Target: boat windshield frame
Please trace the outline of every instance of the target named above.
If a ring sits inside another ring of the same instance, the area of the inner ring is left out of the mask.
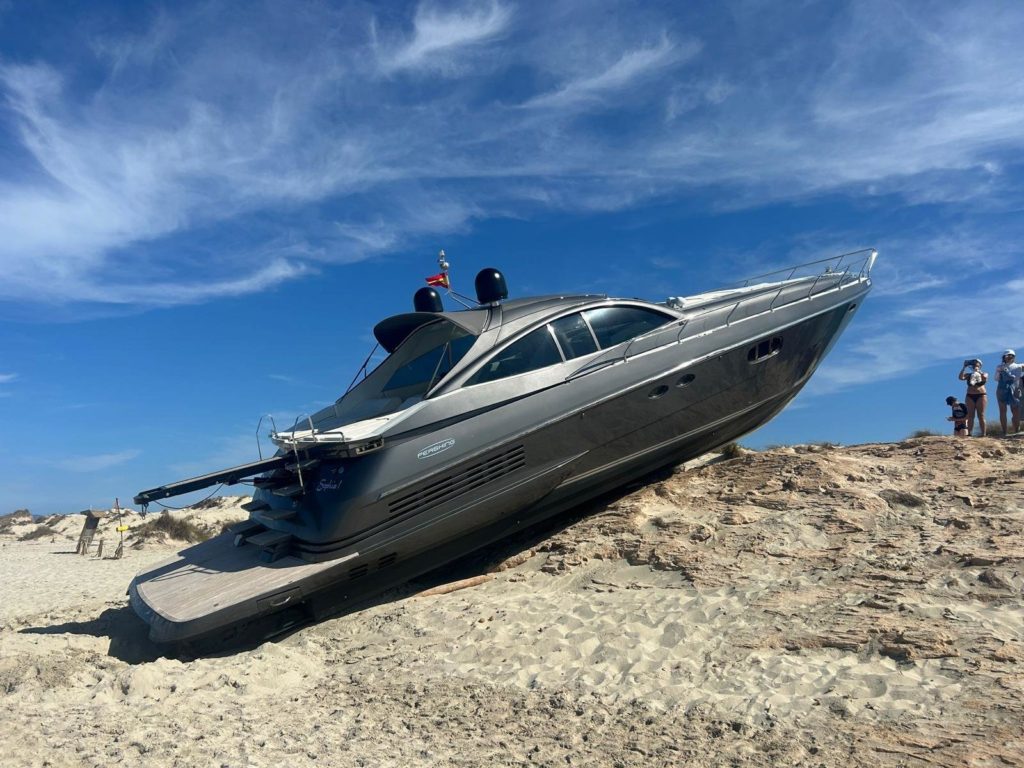
[[[362,379],[353,382],[345,393],[332,405],[313,416],[315,428],[321,430],[391,414],[403,410],[428,397],[450,374],[476,343],[479,337],[460,325],[443,317],[439,317],[414,329],[388,356],[371,369],[368,369],[378,344],[359,370],[365,374]]]

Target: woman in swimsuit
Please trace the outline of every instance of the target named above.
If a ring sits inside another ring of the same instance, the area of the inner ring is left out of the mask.
[[[986,436],[986,426],[985,413],[987,402],[986,384],[988,380],[988,374],[981,370],[982,362],[976,359],[966,361],[959,374],[959,379],[967,382],[967,390],[966,397],[968,434],[972,434],[976,415],[978,421],[981,437]]]

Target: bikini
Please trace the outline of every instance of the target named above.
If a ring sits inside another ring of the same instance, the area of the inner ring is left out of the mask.
[[[987,393],[967,393],[965,398],[972,401],[976,406],[981,397],[985,397]]]

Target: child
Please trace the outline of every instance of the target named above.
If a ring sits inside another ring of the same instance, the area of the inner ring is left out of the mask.
[[[952,410],[952,415],[946,419],[954,422],[954,435],[960,437],[965,437],[969,435],[967,424],[967,418],[968,410],[966,404],[958,402],[956,396],[948,396],[945,402]]]

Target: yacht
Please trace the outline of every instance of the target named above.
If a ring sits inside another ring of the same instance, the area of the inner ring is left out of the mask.
[[[385,318],[373,330],[385,358],[374,367],[369,357],[347,392],[336,402],[282,430],[270,430],[277,455],[138,493],[138,505],[220,484],[253,483],[249,520],[138,574],[128,588],[132,607],[150,626],[151,639],[166,643],[256,640],[304,622],[351,609],[380,592],[657,469],[703,455],[767,423],[800,391],[857,311],[869,290],[876,251],[864,250],[759,276],[719,290],[655,302],[593,294],[563,294],[510,300],[504,278],[496,269],[484,269],[476,278],[476,301],[448,312],[438,291],[423,287],[414,296],[414,311]],[[436,282],[447,286],[447,262],[444,269]]]

